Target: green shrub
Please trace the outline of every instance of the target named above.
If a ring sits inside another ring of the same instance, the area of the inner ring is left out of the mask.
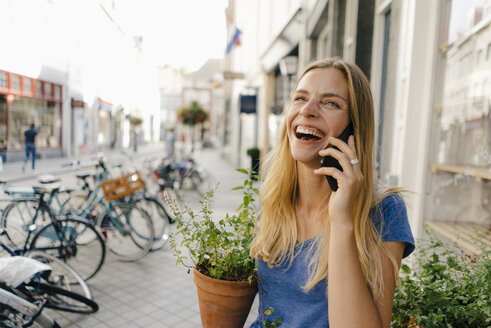
[[[491,327],[491,305],[490,301],[491,289],[491,265],[489,249],[481,242],[481,255],[473,256],[466,254],[452,245],[444,243],[428,232],[429,240],[427,245],[420,247],[416,260],[412,268],[404,264],[400,267],[403,271],[400,288],[396,289],[391,327],[400,327],[417,326],[427,328],[440,327],[470,328]]]

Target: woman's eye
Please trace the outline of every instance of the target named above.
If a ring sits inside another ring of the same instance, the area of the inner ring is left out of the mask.
[[[306,101],[306,98],[303,96],[296,96],[295,98],[294,96],[294,101]]]
[[[327,106],[337,108],[341,108],[339,104],[335,102],[327,100],[325,101],[323,101],[322,104]]]

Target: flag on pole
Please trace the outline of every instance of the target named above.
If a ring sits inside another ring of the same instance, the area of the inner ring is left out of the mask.
[[[237,46],[241,44],[240,40],[241,30],[237,28],[234,24],[230,24],[229,27],[229,34],[228,32],[229,37],[226,50],[226,55],[228,55],[236,45],[238,45]]]

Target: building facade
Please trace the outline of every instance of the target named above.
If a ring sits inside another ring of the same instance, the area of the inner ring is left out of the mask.
[[[491,50],[490,1],[443,0],[439,1],[409,0],[324,0],[258,1],[230,0],[228,10],[229,22],[241,30],[241,44],[233,48],[226,58],[224,77],[231,72],[244,78],[226,80],[226,111],[233,126],[238,127],[225,147],[224,153],[228,153],[231,161],[247,167],[248,159],[245,152],[248,147],[258,145],[264,154],[275,144],[284,108],[292,92],[297,75],[311,61],[330,56],[339,56],[358,65],[370,79],[375,103],[376,135],[376,150],[373,155],[376,161],[377,176],[387,184],[400,186],[412,192],[406,194],[410,221],[416,236],[421,237],[426,222],[455,221],[460,222],[471,221],[490,226],[490,167],[491,149],[489,109],[491,96],[490,79]],[[255,114],[241,114],[240,95],[254,94],[257,100]]]

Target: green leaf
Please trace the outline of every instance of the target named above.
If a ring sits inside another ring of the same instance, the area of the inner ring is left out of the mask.
[[[411,270],[409,266],[405,264],[402,264],[401,266],[401,270],[402,269],[404,273],[409,274],[411,273]]]

